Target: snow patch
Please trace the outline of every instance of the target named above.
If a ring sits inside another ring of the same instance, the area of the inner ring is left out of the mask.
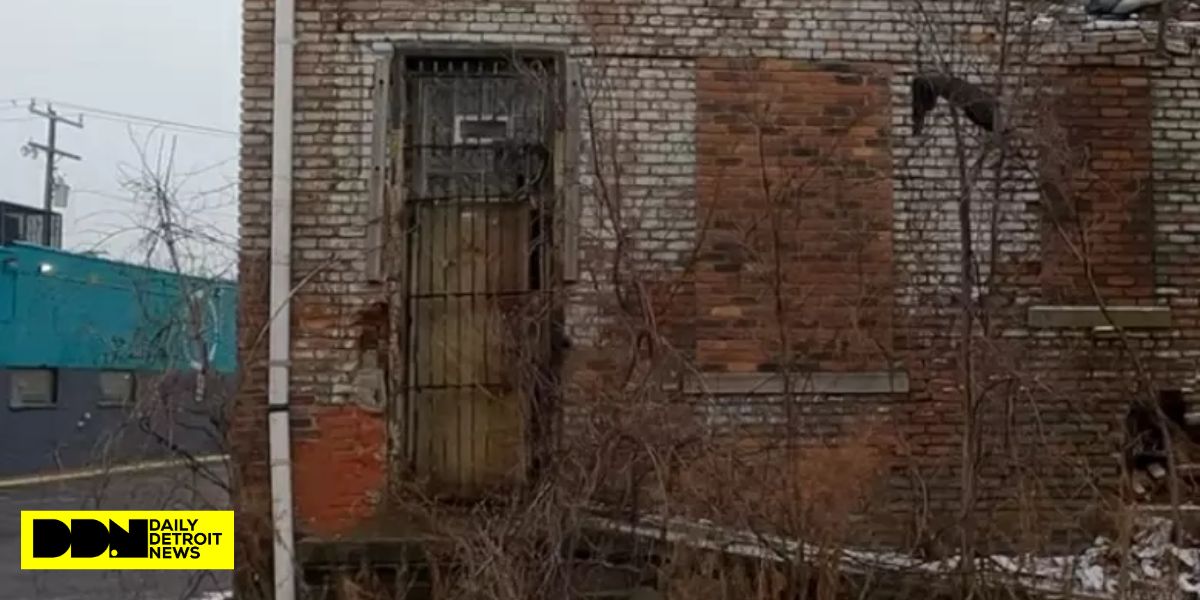
[[[1172,597],[1168,590],[1176,588],[1176,600],[1200,600],[1200,545],[1197,540],[1185,539],[1180,547],[1172,543],[1174,526],[1171,520],[1157,517],[1141,517],[1136,520],[1128,556],[1123,561],[1118,543],[1101,536],[1079,554],[1065,556],[997,555],[978,559],[977,570],[988,583],[1059,595],[1066,593],[1076,598],[1116,599],[1121,583],[1121,568],[1128,566],[1129,598],[1164,600]],[[768,534],[724,528],[708,520],[661,519],[650,517],[633,524],[607,519],[592,519],[592,526],[731,554],[776,561],[792,560],[799,556],[816,556],[822,554],[816,546]],[[848,549],[839,549],[841,570],[849,574],[885,571],[947,575],[957,571],[959,557],[936,561],[925,561],[901,553]]]
[[[232,591],[222,591],[218,592],[204,592],[197,596],[193,596],[188,600],[232,600],[234,596]]]

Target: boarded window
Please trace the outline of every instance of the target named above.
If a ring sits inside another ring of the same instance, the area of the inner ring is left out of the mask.
[[[99,376],[100,399],[98,403],[102,406],[116,407],[132,405],[134,399],[135,385],[135,379],[133,373],[126,371],[102,371]]]
[[[526,467],[529,395],[524,375],[542,362],[550,291],[554,176],[552,159],[557,85],[553,61],[504,58],[406,58],[402,62],[402,118],[405,245],[405,409],[407,458],[418,473],[449,494],[471,494],[490,486],[522,479]]]
[[[49,369],[22,369],[10,372],[10,407],[15,408],[53,408],[56,404],[56,371]]]

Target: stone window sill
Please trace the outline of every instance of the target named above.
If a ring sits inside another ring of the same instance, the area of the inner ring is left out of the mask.
[[[1036,305],[1030,307],[1027,314],[1028,327],[1040,329],[1052,328],[1069,329],[1102,329],[1116,327],[1127,329],[1165,329],[1172,327],[1172,315],[1170,307],[1154,306],[1107,306],[1108,319],[1098,306],[1064,306]]]
[[[860,395],[908,393],[909,381],[906,371],[857,371],[837,372],[823,371],[792,374],[792,392],[800,394],[851,394]],[[708,373],[685,381],[684,391],[689,394],[720,395],[778,395],[783,393],[785,388],[785,377],[778,373]]]

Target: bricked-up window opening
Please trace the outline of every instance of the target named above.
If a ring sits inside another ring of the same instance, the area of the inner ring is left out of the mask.
[[[1132,304],[1155,298],[1154,195],[1153,96],[1146,67],[1072,66],[1060,82],[1064,94],[1046,108],[1049,122],[1040,127],[1050,144],[1040,159],[1047,209],[1042,218],[1042,260],[1040,278],[1046,303],[1094,305],[1096,290],[1113,304]]]
[[[401,60],[404,215],[406,229],[404,422],[405,452],[411,467],[439,493],[469,496],[494,486],[523,480],[530,465],[531,439],[545,428],[539,426],[540,396],[529,384],[549,358],[548,334],[552,325],[554,176],[553,150],[560,91],[555,60],[522,57],[448,58],[406,56]]]

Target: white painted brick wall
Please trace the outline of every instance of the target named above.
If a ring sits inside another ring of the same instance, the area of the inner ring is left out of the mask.
[[[377,41],[482,44],[500,47],[535,45],[569,48],[585,65],[585,80],[595,89],[597,121],[621,142],[623,215],[631,224],[632,251],[646,269],[678,269],[696,239],[693,59],[705,56],[761,56],[817,61],[865,61],[893,65],[895,245],[898,310],[905,314],[941,314],[957,280],[957,166],[943,109],[922,141],[910,136],[908,81],[914,64],[949,60],[978,81],[990,81],[999,57],[985,50],[995,16],[931,1],[929,15],[914,15],[910,2],[899,0],[746,1],[736,7],[697,0],[621,0],[515,2],[379,0],[303,5],[299,18],[296,186],[297,190],[295,280],[309,280],[297,301],[332,304],[348,324],[317,337],[298,332],[296,390],[324,401],[345,401],[355,363],[353,314],[374,292],[362,277],[369,141],[371,45]],[[1200,138],[1196,138],[1200,92],[1193,56],[1152,59],[1150,28],[1131,24],[1081,26],[1063,17],[1042,34],[1063,63],[1146,64],[1154,68],[1156,201],[1160,219],[1156,244],[1165,256],[1181,257],[1200,250],[1196,223],[1200,223]],[[270,1],[247,0],[246,76],[241,231],[245,252],[262,254],[267,248],[270,110]],[[1026,207],[1037,200],[1032,181],[1021,176],[997,208],[1003,241],[997,249],[1004,260],[1025,260],[1040,253],[1039,219]],[[585,247],[612,248],[612,232],[594,202],[596,181],[585,152],[583,163]],[[976,194],[976,251],[983,257],[990,253],[991,172],[984,168]],[[573,337],[586,346],[602,323],[600,310],[577,303],[567,310]],[[1164,300],[1176,306],[1194,306],[1198,291],[1188,278],[1162,276],[1158,284]],[[581,288],[604,283],[586,273]],[[1190,53],[1175,36],[1171,48]]]

